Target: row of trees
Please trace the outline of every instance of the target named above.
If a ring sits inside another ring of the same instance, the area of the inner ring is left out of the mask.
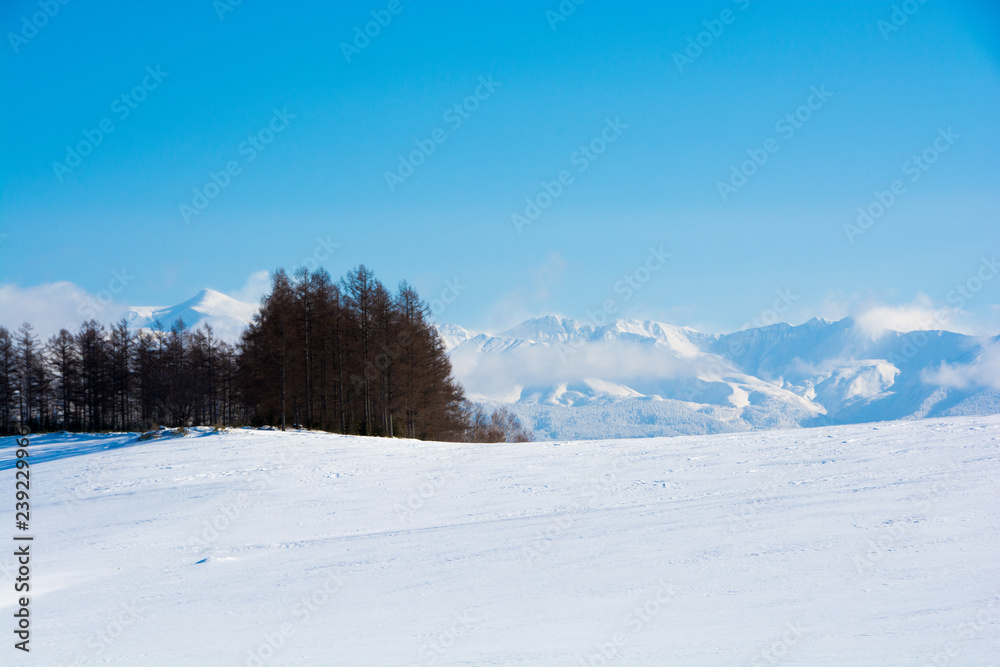
[[[140,429],[162,424],[216,423],[233,424],[251,420],[252,407],[243,400],[240,392],[236,348],[214,337],[211,327],[189,332],[180,320],[169,330],[130,332],[124,320],[108,329],[93,320],[84,323],[75,335],[64,329],[43,344],[39,342],[30,324],[24,324],[13,334],[0,326],[0,432],[9,433],[23,425],[36,432],[53,430],[88,431]]]
[[[54,430],[130,430],[198,424],[299,426],[345,433],[469,441],[528,440],[531,434],[505,409],[489,413],[464,401],[462,388],[451,375],[451,366],[436,330],[426,319],[427,309],[417,294],[405,281],[393,295],[362,265],[337,283],[323,270],[310,273],[303,269],[290,278],[282,269],[273,274],[271,293],[262,299],[260,312],[235,346],[218,339],[208,325],[192,332],[180,320],[169,329],[130,331],[125,320],[107,329],[96,321],[85,322],[75,335],[64,329],[42,345],[29,323],[12,332],[0,326],[0,432],[9,434],[24,425],[36,432]]]

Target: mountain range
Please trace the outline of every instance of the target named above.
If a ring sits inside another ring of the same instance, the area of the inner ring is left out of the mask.
[[[708,334],[655,321],[617,320],[601,326],[557,316],[531,319],[498,334],[472,331],[451,323],[438,326],[458,378],[471,401],[509,406],[540,439],[581,439],[715,433],[1000,412],[1000,336],[984,339],[947,331],[872,332],[850,318],[834,321],[817,318],[796,326],[782,323],[725,334]],[[174,307],[131,308],[134,327],[170,326],[180,317],[192,329],[208,323],[222,339],[235,340],[259,308],[208,289]]]
[[[573,439],[619,437],[644,437],[852,423],[1000,412],[1000,371],[1000,337],[982,339],[947,331],[869,332],[849,317],[835,322],[817,318],[800,325],[778,324],[718,335],[651,321],[619,320],[600,326],[554,316],[532,319],[497,335],[473,332],[451,324],[440,327],[457,376],[473,401],[509,405],[540,439]]]

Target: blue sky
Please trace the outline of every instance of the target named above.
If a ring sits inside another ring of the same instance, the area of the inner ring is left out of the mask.
[[[0,184],[0,321],[19,319],[26,302],[65,288],[93,295],[112,286],[117,303],[170,306],[207,287],[246,298],[259,296],[260,272],[318,259],[335,277],[364,262],[389,286],[408,278],[428,302],[440,298],[435,319],[493,331],[534,315],[553,313],[587,320],[612,299],[614,316],[650,318],[709,331],[733,331],[776,308],[782,321],[881,312],[901,329],[933,314],[951,327],[1000,334],[1000,286],[982,266],[1000,250],[1000,10],[992,2],[628,2],[586,1],[563,17],[558,0],[531,2],[261,2],[50,2],[2,4]],[[532,212],[526,198],[548,206],[519,230],[511,216]],[[398,163],[432,144],[411,174]],[[366,43],[354,37],[379,17],[384,23]],[[876,212],[893,199],[865,228],[858,227],[859,207]],[[671,256],[649,272],[650,247]],[[554,192],[561,173],[568,181],[549,204],[543,182]],[[975,290],[956,300],[955,288],[971,281]],[[82,142],[86,157],[66,156]]]

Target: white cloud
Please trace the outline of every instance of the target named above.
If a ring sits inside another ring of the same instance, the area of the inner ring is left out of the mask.
[[[500,400],[513,400],[517,397],[510,395],[513,388],[542,386],[546,387],[598,378],[626,384],[643,393],[661,393],[660,384],[680,378],[691,378],[700,375],[697,360],[680,358],[662,347],[624,341],[578,341],[526,346],[508,350],[501,354],[485,354],[472,347],[456,350],[450,357],[456,375],[470,393]]]
[[[64,328],[75,334],[83,322],[92,319],[106,325],[114,324],[123,318],[135,317],[129,306],[115,300],[113,289],[122,290],[121,283],[112,281],[108,288],[94,294],[71,282],[60,281],[28,287],[22,287],[16,284],[0,284],[0,325],[12,331],[25,322],[32,324],[36,333],[43,341]],[[242,288],[230,297],[255,306],[260,302],[260,297],[270,289],[270,277],[268,271],[259,271],[250,275]],[[147,314],[157,309],[151,307],[138,307],[139,315]],[[178,295],[177,304],[193,295]]]
[[[488,318],[488,330],[501,331],[532,318],[552,314],[554,310],[550,304],[553,289],[562,282],[568,263],[559,253],[553,252],[548,255],[542,263],[526,272],[528,279],[503,295],[492,308]]]
[[[261,297],[270,292],[271,284],[270,272],[263,270],[254,272],[250,275],[242,288],[236,292],[228,294],[233,298],[239,301],[255,305],[259,304]]]
[[[886,331],[896,331],[902,333],[920,330],[946,330],[955,331],[960,328],[956,310],[947,308],[936,307],[928,296],[920,293],[912,303],[895,306],[881,305],[869,305],[860,307],[854,316],[855,323],[867,334],[876,336]]]
[[[953,364],[943,363],[937,370],[924,373],[923,380],[928,383],[961,389],[972,387],[989,387],[1000,390],[1000,342],[994,340],[983,343],[979,354],[975,360],[968,364]]]
[[[859,297],[855,295],[848,297],[838,294],[830,293],[824,299],[819,307],[818,312],[813,311],[808,308],[800,308],[795,311],[793,316],[789,317],[789,321],[798,321],[805,322],[815,317],[819,317],[833,321],[839,321],[850,315],[852,301],[856,301]]]
[[[96,296],[71,282],[61,281],[24,288],[14,284],[0,285],[0,324],[12,330],[27,322],[33,325],[36,333],[44,340],[65,328],[75,333],[84,321],[91,319],[104,323],[112,323],[126,315],[128,308],[114,301],[108,289]]]

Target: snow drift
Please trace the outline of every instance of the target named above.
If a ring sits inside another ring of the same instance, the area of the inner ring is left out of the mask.
[[[135,435],[49,435],[32,438],[32,653],[14,659],[23,665],[419,665],[452,664],[539,665],[787,665],[989,664],[1000,652],[1000,528],[995,520],[1000,499],[1000,417],[969,417],[664,439],[472,445],[362,438],[305,432],[241,431],[138,442]],[[14,568],[10,554],[0,560],[3,615],[11,622]],[[3,477],[12,489],[12,439],[1,440]],[[12,503],[6,503],[2,521],[13,526]]]

